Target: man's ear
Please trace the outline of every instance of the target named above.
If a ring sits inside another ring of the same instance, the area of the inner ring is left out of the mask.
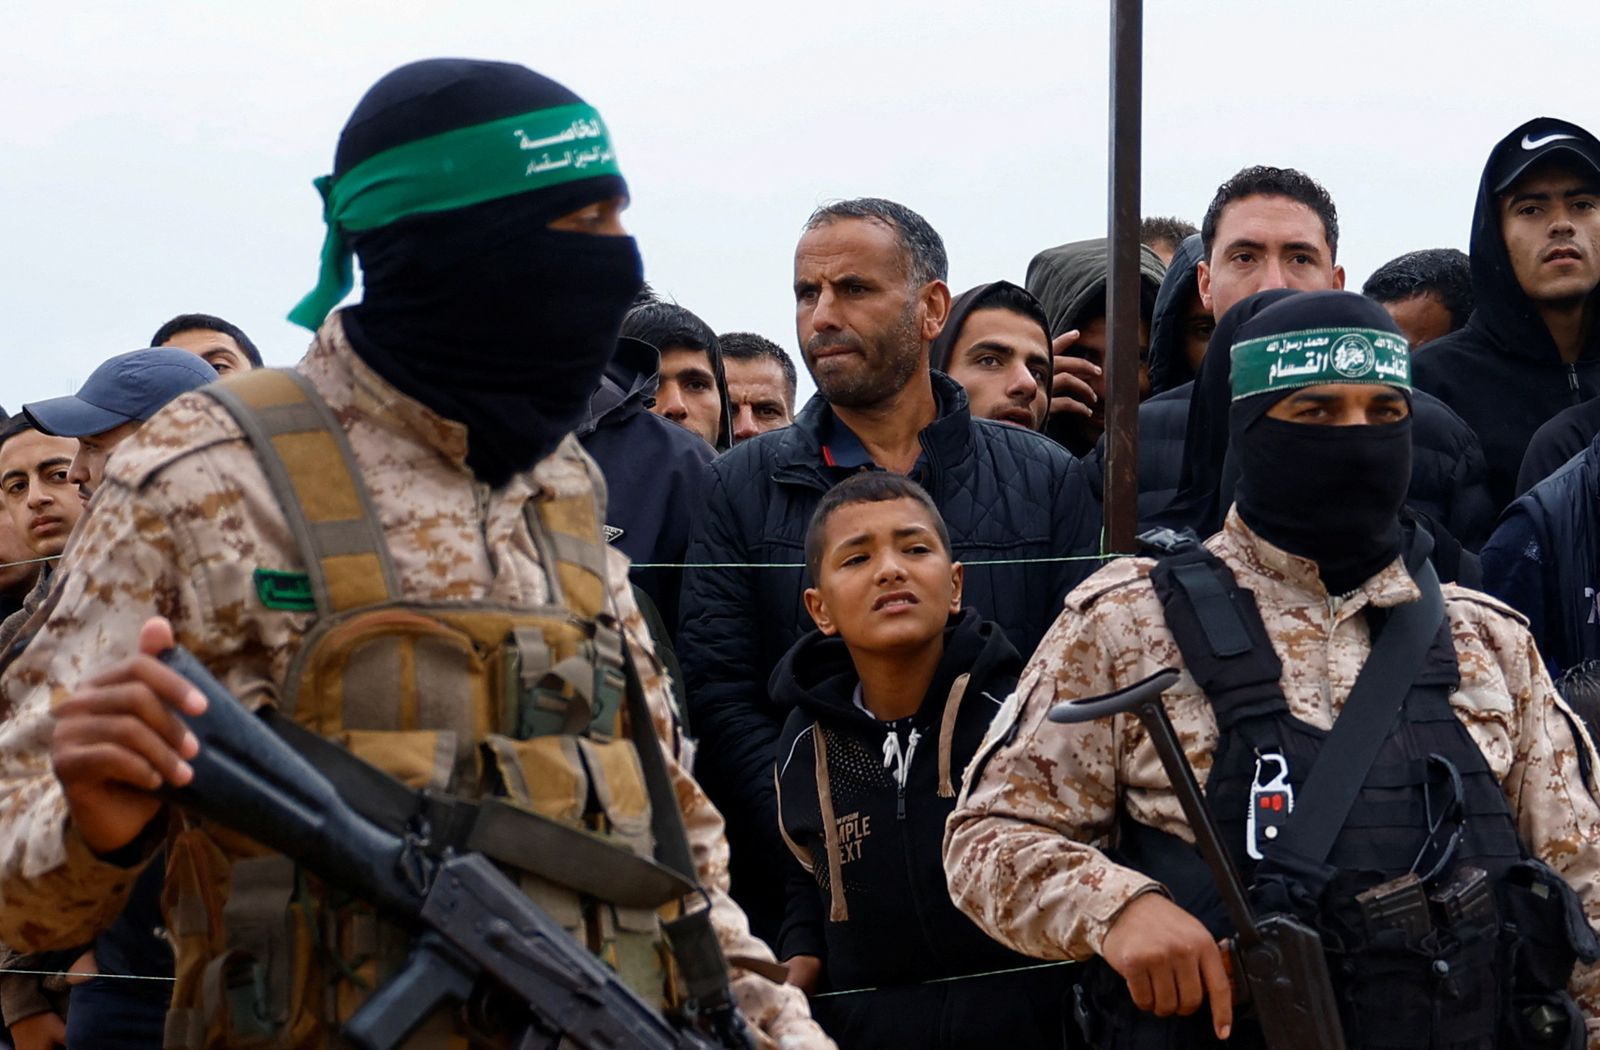
[[[921,335],[924,340],[930,342],[937,338],[949,318],[952,298],[947,284],[940,280],[934,280],[925,285],[920,294],[925,313],[922,325]]]
[[[826,636],[833,636],[837,634],[838,630],[827,610],[826,604],[819,590],[815,587],[804,590],[803,596],[806,609],[819,630]]]
[[[1334,288],[1340,290],[1345,289],[1346,278],[1345,271],[1342,265],[1335,265],[1333,268]]]
[[[964,566],[959,562],[953,562],[951,568],[953,586],[951,604],[948,611],[952,615],[958,614],[962,606],[962,602],[964,582]]]
[[[1197,284],[1197,290],[1203,306],[1208,313],[1214,313],[1210,290],[1210,274],[1208,261],[1201,260],[1196,264]]]

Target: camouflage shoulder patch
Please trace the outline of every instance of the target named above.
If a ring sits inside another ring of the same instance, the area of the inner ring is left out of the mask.
[[[221,443],[242,440],[242,433],[230,415],[210,396],[197,391],[190,391],[176,398],[118,447],[116,456],[107,462],[106,478],[136,490],[142,488],[154,476],[177,461]],[[253,455],[246,448],[243,453],[253,459]]]
[[[1138,557],[1120,557],[1108,563],[1072,590],[1065,599],[1066,607],[1079,612],[1085,611],[1099,599],[1109,593],[1147,580],[1155,563],[1153,559]]]
[[[254,584],[259,598],[266,608],[282,611],[313,612],[316,608],[315,598],[310,579],[307,573],[258,568],[253,573]]]
[[[1464,602],[1489,610],[1515,622],[1526,628],[1529,622],[1525,615],[1492,595],[1480,591],[1454,584],[1443,584],[1442,591],[1447,603]]]

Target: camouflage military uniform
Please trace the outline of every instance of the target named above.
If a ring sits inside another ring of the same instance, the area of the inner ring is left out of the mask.
[[[113,456],[94,506],[67,559],[55,609],[40,634],[0,681],[10,718],[0,728],[0,940],[24,950],[82,942],[112,921],[137,873],[94,857],[67,820],[63,793],[47,765],[53,706],[86,676],[131,652],[145,619],[158,613],[171,619],[178,639],[248,704],[273,700],[313,614],[265,608],[253,582],[254,569],[295,567],[298,551],[266,479],[230,415],[206,395],[180,397]],[[298,370],[310,378],[346,430],[392,552],[401,593],[409,600],[531,606],[546,600],[547,582],[523,515],[523,504],[541,490],[563,493],[591,485],[584,454],[571,436],[539,465],[492,492],[465,467],[467,430],[394,391],[351,352],[336,314],[326,322]],[[727,849],[721,817],[683,767],[680,742],[669,715],[666,680],[627,584],[626,560],[612,551],[610,582],[668,758],[700,878],[711,894],[716,931],[727,954],[771,959],[727,894]],[[735,996],[752,1023],[784,1047],[831,1046],[809,1017],[800,991],[736,970]]]
[[[1148,577],[1153,561],[1125,558],[1106,567],[1074,590],[991,729],[978,760],[1015,724],[1015,739],[997,747],[965,792],[946,829],[946,870],[957,905],[996,938],[1033,957],[1081,959],[1099,953],[1107,931],[1130,899],[1162,888],[1145,875],[1111,862],[1095,845],[1105,843],[1120,803],[1136,821],[1194,841],[1143,726],[1131,714],[1074,726],[1047,723],[1046,714],[1055,702],[1106,693],[1183,662]],[[1594,749],[1586,738],[1575,742],[1563,708],[1521,618],[1491,597],[1448,585],[1444,592],[1462,679],[1449,701],[1504,789],[1524,843],[1575,887],[1592,922],[1600,916],[1600,806],[1581,784],[1576,748]],[[1253,534],[1234,513],[1207,545],[1254,595],[1283,667],[1283,692],[1292,715],[1322,728],[1332,725],[1371,647],[1362,607],[1401,605],[1420,593],[1398,560],[1343,600],[1327,597],[1314,563],[1279,550]],[[1219,732],[1209,703],[1187,672],[1166,695],[1166,705],[1190,762],[1204,785]],[[1590,1046],[1600,1046],[1600,968],[1579,968],[1572,989],[1589,1023]]]

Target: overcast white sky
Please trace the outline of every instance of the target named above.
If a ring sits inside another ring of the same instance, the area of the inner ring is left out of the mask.
[[[0,6],[0,294],[6,311],[5,408],[72,391],[104,357],[141,346],[167,316],[194,309],[227,316],[251,333],[272,365],[296,361],[309,338],[282,317],[314,281],[322,229],[312,178],[328,170],[339,127],[369,83],[401,62],[443,54],[519,61],[569,84],[605,113],[635,199],[627,220],[640,241],[650,282],[723,330],[752,328],[794,350],[790,269],[797,228],[818,201],[861,194],[894,197],[926,215],[948,242],[954,290],[1003,276],[1018,281],[1038,248],[1106,232],[1107,3],[1102,0],[968,4],[895,2],[730,3],[316,1],[110,3],[9,0]],[[1600,128],[1600,81],[1591,70],[1600,4],[1545,9],[1502,2],[1146,0],[1144,212],[1199,220],[1216,184],[1247,163],[1299,166],[1325,183],[1341,209],[1341,259],[1354,286],[1391,256],[1420,247],[1466,246],[1475,187],[1489,146],[1523,119],[1549,113]]]

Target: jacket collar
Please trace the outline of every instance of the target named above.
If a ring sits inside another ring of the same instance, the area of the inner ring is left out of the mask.
[[[967,398],[963,387],[942,373],[933,370],[930,375],[936,406],[936,419],[919,434],[929,462],[929,469],[937,476],[969,469],[973,458],[972,426]],[[784,438],[775,452],[775,476],[780,473],[785,480],[795,480],[826,488],[830,482],[823,473],[822,434],[836,421],[831,406],[819,391],[808,401],[791,426],[782,431]]]
[[[1270,600],[1286,604],[1300,604],[1333,600],[1326,590],[1315,562],[1283,550],[1256,534],[1241,520],[1236,507],[1230,509],[1222,530],[1208,543],[1217,554],[1229,562],[1240,575],[1240,585]],[[1338,603],[1341,618],[1368,604],[1382,608],[1404,604],[1421,598],[1421,591],[1406,569],[1402,558],[1398,557]]]

